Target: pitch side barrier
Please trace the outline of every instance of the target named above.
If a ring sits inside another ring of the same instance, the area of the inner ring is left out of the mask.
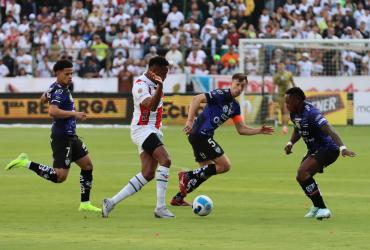
[[[130,124],[132,118],[133,106],[132,95],[128,94],[106,93],[73,93],[76,110],[88,113],[88,124]],[[0,94],[0,124],[20,123],[31,124],[50,124],[51,119],[48,114],[48,103],[41,104],[39,99],[42,93],[18,93],[16,94]],[[342,125],[353,124],[353,94],[342,92],[307,92],[307,99],[319,108],[333,125]],[[279,124],[279,108],[274,100],[270,95],[254,94],[245,94],[238,99],[243,107],[243,115],[247,124],[253,124],[270,123]],[[187,118],[189,105],[192,99],[195,94],[166,94],[164,98],[163,109],[163,125],[181,125],[185,124]],[[203,109],[204,105],[197,110],[198,115]]]
[[[76,111],[86,112],[88,116],[88,124],[129,124],[132,118],[133,106],[132,95],[128,94],[90,93],[73,93],[73,95]],[[0,94],[0,123],[4,124],[15,123],[26,123],[30,124],[35,123],[37,124],[50,123],[51,118],[48,114],[48,103],[41,103],[39,99],[42,93],[13,93],[11,94]]]

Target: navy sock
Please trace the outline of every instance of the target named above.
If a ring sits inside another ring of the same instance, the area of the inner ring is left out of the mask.
[[[300,184],[305,193],[312,201],[315,207],[322,208],[326,208],[323,198],[317,184],[313,178],[311,177],[308,179]]]
[[[38,175],[43,178],[53,182],[56,183],[57,183],[57,175],[56,171],[52,168],[48,166],[33,162],[31,162],[29,168],[29,169],[33,171]]]
[[[92,170],[81,170],[80,175],[80,179],[81,197],[81,202],[89,201],[90,199],[90,191],[92,187],[92,182],[93,178],[92,174]]]

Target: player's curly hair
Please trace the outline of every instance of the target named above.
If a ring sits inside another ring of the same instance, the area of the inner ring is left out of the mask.
[[[304,92],[301,88],[297,87],[293,87],[289,89],[285,92],[285,94],[294,96],[303,101],[306,99],[305,93]]]
[[[149,68],[153,66],[157,66],[162,67],[169,66],[169,63],[166,58],[160,56],[156,56],[152,58],[149,61]]]
[[[66,59],[60,59],[62,60],[58,60],[53,67],[53,71],[56,72],[62,70],[66,68],[73,68],[73,63],[70,61]]]

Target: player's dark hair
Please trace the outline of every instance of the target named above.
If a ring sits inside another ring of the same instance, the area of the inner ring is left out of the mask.
[[[304,92],[301,88],[297,87],[293,87],[289,89],[285,92],[285,94],[294,96],[303,101],[306,99],[305,93]]]
[[[232,80],[237,80],[241,82],[245,80],[248,81],[247,76],[246,74],[241,73],[237,73],[232,76]]]
[[[149,68],[153,67],[154,66],[164,67],[169,66],[169,62],[163,57],[159,56],[158,56],[151,58],[149,61]]]
[[[73,64],[70,60],[64,59],[60,60],[58,60],[53,67],[53,71],[56,72],[62,70],[66,68],[73,68]]]

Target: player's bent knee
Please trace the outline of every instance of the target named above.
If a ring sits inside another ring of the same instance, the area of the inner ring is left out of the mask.
[[[158,163],[162,166],[164,166],[168,168],[171,166],[171,159],[168,157],[165,158]]]
[[[146,181],[147,179],[148,183],[150,181],[155,177],[155,171],[143,171],[142,174]]]
[[[302,183],[307,180],[310,176],[310,174],[306,172],[300,171],[298,171],[296,178],[297,182]]]
[[[80,169],[84,170],[93,170],[93,165],[91,164],[88,164]]]
[[[67,178],[67,176],[65,175],[59,176],[58,174],[57,182],[55,183],[63,183]]]

